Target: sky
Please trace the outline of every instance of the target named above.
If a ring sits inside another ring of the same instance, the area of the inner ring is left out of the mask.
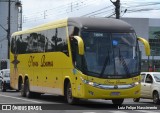
[[[81,16],[100,17],[115,17],[114,12],[114,6],[111,2],[110,0],[21,0],[22,2],[23,12],[22,17],[23,15],[22,23],[23,25],[23,29],[27,29],[44,23],[64,18],[70,17]],[[121,17],[125,17],[142,18],[160,18],[160,1],[158,0],[120,0],[121,2]],[[113,0],[111,1],[115,1],[117,0]]]

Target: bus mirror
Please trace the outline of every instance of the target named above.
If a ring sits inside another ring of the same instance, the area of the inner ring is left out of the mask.
[[[145,38],[138,37],[138,40],[142,42],[145,48],[145,52],[148,57],[150,54],[150,46],[147,40],[143,39]]]
[[[80,55],[84,55],[84,44],[82,38],[78,36],[74,36],[75,40],[76,39],[78,43],[78,50]]]

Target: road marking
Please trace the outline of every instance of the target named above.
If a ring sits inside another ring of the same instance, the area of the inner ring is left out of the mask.
[[[85,113],[97,113],[95,112],[82,112]]]
[[[108,112],[115,113],[127,113],[129,112],[121,111],[110,111]]]
[[[41,102],[32,100],[20,98],[11,96],[4,95],[0,94],[0,96],[5,97],[7,97],[15,99],[27,101],[37,103],[43,103]]]
[[[152,110],[134,110],[136,111],[146,113],[159,113],[157,110],[157,112]]]

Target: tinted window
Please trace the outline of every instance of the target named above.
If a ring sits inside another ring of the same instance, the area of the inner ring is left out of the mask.
[[[29,33],[31,34],[26,34],[14,37],[11,41],[11,52],[15,54],[15,53],[19,54],[32,53],[51,52],[60,51],[68,55],[68,46],[67,41],[66,28],[55,28],[57,29],[53,29],[39,32]]]

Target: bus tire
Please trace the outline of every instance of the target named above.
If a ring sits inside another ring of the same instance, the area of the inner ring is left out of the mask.
[[[122,104],[124,100],[125,99],[112,99],[112,103],[115,105],[122,105]]]
[[[34,97],[36,98],[40,98],[40,97],[42,93],[32,92]]]
[[[29,80],[27,78],[24,86],[24,87],[26,95],[26,97],[30,98],[34,97],[34,93],[30,91],[29,82]]]
[[[140,98],[133,98],[134,103],[135,102],[139,102],[140,100]]]
[[[72,96],[72,93],[71,84],[72,83],[68,82],[65,90],[65,97],[66,101],[70,104],[76,104],[78,101],[78,99]]]
[[[20,89],[21,95],[22,97],[26,97],[26,94],[24,89],[24,85],[25,84],[21,83],[21,91]]]

